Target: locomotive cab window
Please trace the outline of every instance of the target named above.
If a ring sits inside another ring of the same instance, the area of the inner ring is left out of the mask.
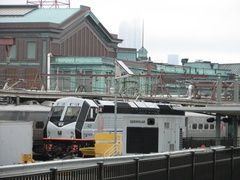
[[[55,122],[60,120],[64,107],[65,106],[57,106],[53,107],[50,119],[51,122]]]
[[[86,121],[95,121],[95,119],[98,113],[98,108],[96,107],[91,107],[89,110]]]
[[[68,107],[65,115],[63,121],[72,122],[76,121],[80,111],[81,107]]]

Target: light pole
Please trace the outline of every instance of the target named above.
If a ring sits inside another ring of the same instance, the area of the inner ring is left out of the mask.
[[[51,63],[50,60],[51,62],[51,57],[53,57],[52,53],[48,53],[47,56],[47,75],[48,73],[47,80],[47,90],[50,90],[50,78],[49,74],[51,73],[51,66],[50,68]]]
[[[117,141],[117,99],[118,87],[117,89],[118,85],[118,79],[121,78],[129,77],[129,76],[133,75],[133,73],[123,62],[116,59],[115,62],[115,78],[114,87],[115,91],[113,92],[115,93],[114,96],[114,142],[116,145]],[[124,75],[121,74],[121,70],[124,70],[126,74]]]
[[[114,88],[114,144],[118,143],[117,142],[117,92],[118,94],[117,89],[117,85],[118,81],[115,77]]]

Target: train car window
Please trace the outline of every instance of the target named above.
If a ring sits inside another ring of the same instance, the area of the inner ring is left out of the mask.
[[[55,122],[60,120],[64,107],[65,106],[56,106],[52,108],[52,111],[50,119],[51,122]]]
[[[40,121],[38,121],[38,123],[37,121],[35,125],[36,129],[43,129],[44,125],[44,122]]]
[[[96,107],[91,107],[88,113],[86,121],[95,121],[95,119],[98,113],[98,108]]]
[[[209,124],[204,124],[204,129],[209,129]]]
[[[214,124],[210,124],[210,129],[214,129]]]
[[[72,122],[76,121],[80,111],[81,107],[68,107],[65,115],[63,121],[68,122]]]
[[[199,124],[198,127],[199,129],[203,129],[203,124]]]
[[[193,124],[192,127],[192,129],[197,129],[197,124]]]

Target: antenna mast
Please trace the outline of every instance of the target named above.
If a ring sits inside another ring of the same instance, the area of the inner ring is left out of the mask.
[[[54,9],[59,8],[70,8],[70,0],[27,0],[27,4],[30,5],[39,5],[39,8],[56,8]]]
[[[144,21],[143,19],[142,30],[142,47],[144,47]]]

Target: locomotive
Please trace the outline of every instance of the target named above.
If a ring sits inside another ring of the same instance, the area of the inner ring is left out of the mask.
[[[172,116],[181,116],[185,120],[184,111],[173,110],[172,106],[181,106],[174,104],[168,104],[160,103],[160,104],[149,102],[127,102],[117,101],[117,111],[115,115],[115,105],[114,101],[94,100],[71,97],[66,98],[58,99],[53,105],[52,109],[48,118],[48,122],[44,130],[45,150],[48,157],[50,157],[81,156],[80,148],[87,147],[93,147],[95,143],[95,134],[100,133],[110,133],[115,131],[122,132],[123,128],[123,121],[125,116],[139,116],[148,118],[154,115],[168,115],[170,121]]]

